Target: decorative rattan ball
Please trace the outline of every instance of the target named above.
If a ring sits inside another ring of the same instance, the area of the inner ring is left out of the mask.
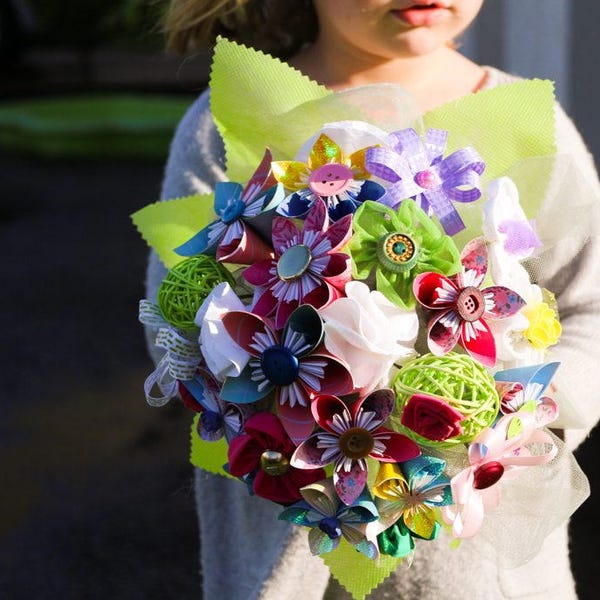
[[[466,417],[460,422],[464,433],[443,441],[432,441],[422,437],[398,423],[402,432],[420,444],[438,447],[450,447],[460,443],[470,442],[485,428],[492,424],[498,413],[500,402],[493,376],[478,362],[466,355],[450,353],[440,357],[429,354],[424,355],[405,364],[397,374],[392,385],[396,393],[397,405],[401,412],[408,399],[415,393],[423,393],[440,398],[452,407],[462,413]]]
[[[175,327],[184,330],[195,330],[194,318],[202,303],[215,286],[224,281],[233,285],[233,279],[230,273],[212,257],[205,255],[200,255],[183,260],[169,271],[158,289],[158,306],[164,318]]]

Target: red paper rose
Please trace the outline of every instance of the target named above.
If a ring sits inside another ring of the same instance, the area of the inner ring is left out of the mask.
[[[443,441],[462,433],[460,422],[464,419],[464,415],[441,399],[424,394],[413,394],[403,408],[401,423],[419,435],[433,441]]]

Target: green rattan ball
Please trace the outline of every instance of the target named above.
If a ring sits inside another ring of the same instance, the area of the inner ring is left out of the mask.
[[[221,282],[226,281],[233,286],[234,282],[230,272],[209,255],[199,255],[182,261],[169,271],[159,287],[157,303],[164,319],[175,327],[184,330],[194,330],[198,328],[194,323],[194,319],[199,308],[210,292]]]
[[[498,413],[500,402],[493,376],[479,363],[467,355],[450,353],[440,357],[428,354],[408,362],[403,366],[394,379],[392,386],[396,393],[397,405],[401,412],[408,399],[415,393],[423,393],[440,398],[452,407],[461,412],[466,417],[460,422],[464,433],[444,441],[433,441],[422,437],[398,423],[400,430],[419,444],[438,447],[450,447],[460,443],[470,442],[485,428],[492,424]]]

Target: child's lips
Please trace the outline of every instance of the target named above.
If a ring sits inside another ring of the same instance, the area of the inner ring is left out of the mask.
[[[409,6],[403,9],[397,9],[390,11],[394,16],[409,25],[417,27],[430,25],[435,23],[442,19],[447,15],[449,8],[448,2],[432,2],[416,0]]]

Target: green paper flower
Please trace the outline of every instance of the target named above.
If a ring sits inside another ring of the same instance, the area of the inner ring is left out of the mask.
[[[354,234],[348,247],[352,260],[353,278],[358,279],[367,279],[375,267],[376,287],[390,302],[407,309],[415,308],[416,301],[412,289],[413,280],[421,273],[431,271],[449,275],[457,273],[461,267],[459,252],[451,238],[443,233],[426,214],[411,200],[404,200],[396,211],[381,203],[369,201],[364,202],[355,213],[353,221]]]

